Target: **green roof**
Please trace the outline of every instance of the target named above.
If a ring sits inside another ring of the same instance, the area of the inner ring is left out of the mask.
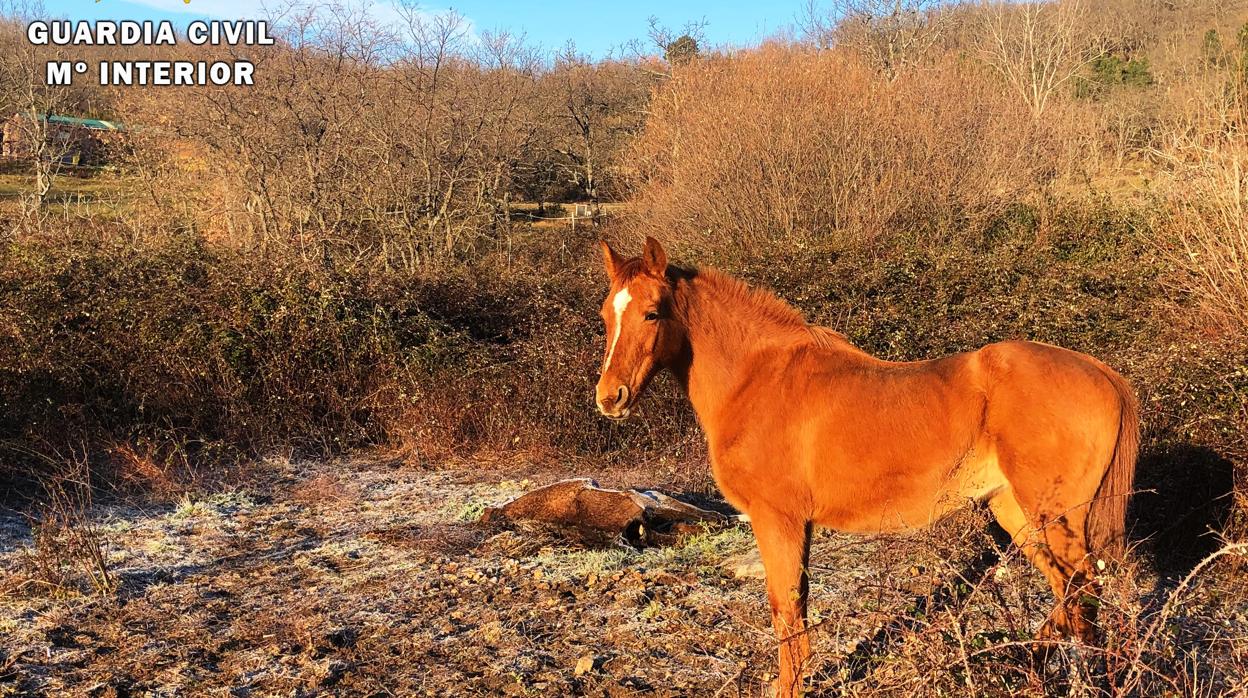
[[[113,131],[122,131],[126,130],[124,125],[116,122],[108,121],[97,119],[90,119],[51,114],[43,117],[49,123],[71,126],[76,126],[91,129]]]
[[[116,131],[124,130],[124,126],[118,123],[104,120],[72,117],[61,115],[48,115],[47,120],[51,123],[56,123],[73,126],[79,126],[92,129]]]

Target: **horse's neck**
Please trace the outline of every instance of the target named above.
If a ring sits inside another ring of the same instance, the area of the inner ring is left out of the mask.
[[[676,368],[676,373],[704,425],[708,416],[722,408],[733,390],[746,380],[760,353],[769,349],[795,345],[810,338],[810,330],[806,326],[775,321],[749,307],[741,307],[741,297],[726,294],[713,283],[696,280],[679,285],[677,292],[677,305],[681,309],[691,352],[684,365]]]

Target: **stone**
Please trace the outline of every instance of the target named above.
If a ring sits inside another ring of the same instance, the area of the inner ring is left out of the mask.
[[[737,579],[765,579],[765,572],[761,557],[756,547],[751,550],[728,558],[724,563],[725,568]]]
[[[595,661],[595,658],[591,655],[584,655],[578,659],[574,669],[574,676],[581,676],[593,670]]]

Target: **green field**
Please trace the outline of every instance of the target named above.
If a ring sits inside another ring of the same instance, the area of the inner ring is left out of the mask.
[[[134,181],[132,177],[109,172],[104,172],[90,176],[81,176],[77,174],[65,174],[57,176],[45,202],[45,207],[50,213],[87,217],[96,216],[115,217],[121,214],[125,202],[129,199]],[[32,174],[10,171],[0,174],[0,213],[15,214],[20,211],[22,198],[33,193],[34,183]]]

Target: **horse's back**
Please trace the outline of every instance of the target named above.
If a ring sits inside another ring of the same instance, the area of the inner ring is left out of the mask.
[[[1065,488],[1082,493],[1092,486],[1093,468],[1053,461],[1064,458],[1100,459],[1113,445],[1108,427],[1119,415],[1113,386],[1100,362],[1077,352],[1035,342],[1006,342],[934,360],[904,363],[879,361],[866,355],[815,346],[759,355],[752,378],[735,398],[733,412],[719,419],[711,445],[718,478],[738,501],[765,499],[810,509],[811,519],[841,530],[883,530],[919,527],[968,499],[985,499],[1017,478],[1029,492],[1049,484],[1056,469],[1072,466],[1085,476],[1071,478]]]

